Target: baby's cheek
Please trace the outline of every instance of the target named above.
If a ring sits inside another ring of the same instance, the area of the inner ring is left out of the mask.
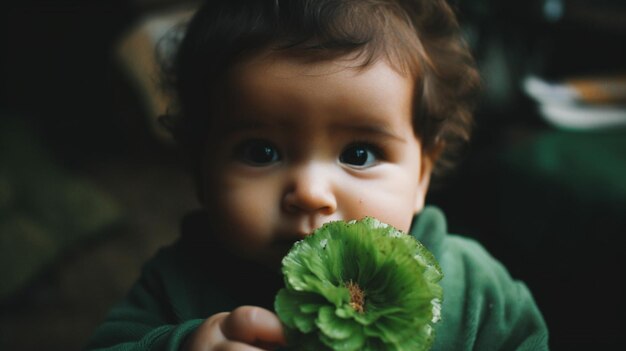
[[[360,200],[360,213],[351,217],[358,219],[367,216],[374,217],[383,222],[389,224],[402,231],[408,232],[413,217],[412,208],[412,203],[406,193],[385,191],[377,192],[370,191],[364,193]]]
[[[262,189],[232,188],[226,190],[218,207],[222,211],[221,220],[229,233],[224,233],[228,241],[236,248],[240,248],[246,251],[255,249],[271,239],[271,207],[266,201],[269,199]]]

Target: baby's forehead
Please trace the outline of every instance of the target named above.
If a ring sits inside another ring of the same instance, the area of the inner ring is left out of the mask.
[[[381,60],[366,66],[361,66],[354,62],[343,59],[309,62],[282,56],[261,56],[243,62],[235,68],[230,76],[229,87],[236,97],[256,102],[262,99],[269,102],[287,104],[302,102],[308,98],[321,102],[331,99],[343,100],[347,104],[356,98],[360,99],[366,97],[373,103],[381,105],[386,104],[388,100],[393,100],[408,93],[412,94],[414,83],[411,77],[397,72],[386,62]]]
[[[231,75],[227,111],[217,123],[221,128],[215,129],[224,133],[253,131],[267,133],[281,132],[308,137],[321,134],[355,134],[380,137],[387,136],[397,139],[399,135],[413,136],[413,80],[400,74],[382,60],[367,66],[359,66],[347,60],[306,61],[296,60],[290,57],[270,56],[261,56],[241,64]]]
[[[228,77],[227,88],[236,98],[245,98],[255,101],[261,99],[289,104],[291,101],[286,97],[305,90],[305,96],[316,98],[323,96],[335,96],[346,100],[359,94],[368,96],[381,104],[393,97],[404,92],[413,92],[415,85],[415,80],[409,74],[398,71],[394,66],[382,59],[365,64],[352,56],[343,56],[325,60],[312,60],[290,55],[270,52],[258,54],[247,59],[234,66]]]
[[[348,76],[357,76],[363,72],[368,70],[373,66],[385,65],[398,75],[409,78],[412,74],[398,64],[384,57],[372,57],[364,55],[364,51],[360,50],[344,53],[335,53],[329,49],[327,54],[322,53],[314,54],[305,52],[288,50],[277,50],[267,49],[247,57],[234,64],[231,70],[231,77],[252,71],[256,73],[270,73],[286,79],[297,77],[310,77],[323,76],[342,72]]]

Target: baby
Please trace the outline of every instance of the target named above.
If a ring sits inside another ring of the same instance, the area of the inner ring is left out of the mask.
[[[435,350],[547,349],[547,329],[526,285],[512,280],[507,271],[474,241],[447,233],[444,216],[438,209],[423,205],[431,175],[446,163],[448,152],[469,137],[472,102],[479,80],[470,55],[461,38],[455,16],[444,0],[218,0],[205,2],[190,22],[168,75],[177,97],[176,111],[165,120],[172,134],[189,157],[196,179],[203,210],[184,218],[181,238],[146,264],[142,276],[122,303],[115,307],[91,340],[91,349],[140,350],[246,350],[273,349],[288,345],[280,322],[272,310],[274,296],[282,284],[280,262],[293,243],[328,221],[374,217],[418,238],[436,257],[444,273],[442,319],[436,326]]]

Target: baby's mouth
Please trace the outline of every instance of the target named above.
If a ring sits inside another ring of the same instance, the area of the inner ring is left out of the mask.
[[[282,259],[293,246],[297,241],[301,240],[302,236],[298,236],[294,234],[287,236],[280,236],[274,240],[271,244],[272,251],[278,256]]]
[[[270,244],[272,251],[282,259],[293,246],[296,242],[303,239],[312,233],[300,228],[296,228],[295,230],[286,230],[278,232],[274,239]]]
[[[298,241],[297,239],[278,239],[273,242],[272,246],[277,250],[281,251],[285,251],[285,254],[294,244],[294,243]]]

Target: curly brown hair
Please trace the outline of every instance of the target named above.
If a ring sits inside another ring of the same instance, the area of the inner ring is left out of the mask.
[[[204,2],[185,28],[186,32],[173,59],[164,62],[165,84],[171,88],[176,102],[162,121],[189,157],[195,169],[200,170],[213,113],[212,105],[219,104],[224,95],[229,71],[237,64],[263,50],[276,50],[313,60],[327,60],[351,54],[362,68],[380,59],[386,60],[394,69],[415,78],[415,94],[414,129],[425,153],[437,161],[435,169],[439,170],[450,164],[449,155],[460,145],[469,140],[472,123],[472,111],[480,79],[469,49],[463,40],[455,14],[445,0],[213,0]]]

